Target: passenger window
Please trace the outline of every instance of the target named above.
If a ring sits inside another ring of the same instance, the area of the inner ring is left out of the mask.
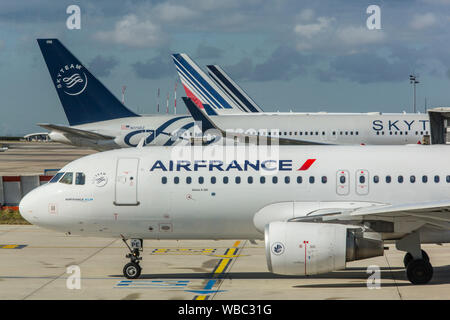
[[[361,175],[359,178],[359,180],[360,184],[364,184],[365,182],[365,176]]]
[[[391,181],[391,176],[387,175],[389,176],[386,176],[386,183],[390,183]]]
[[[241,179],[238,175],[235,179],[235,183],[238,184],[241,182]]]
[[[425,175],[423,176],[422,177],[422,181],[423,183],[427,183],[428,179],[426,175]]]
[[[211,183],[214,184],[216,183],[216,177],[212,176],[214,177],[211,177]]]
[[[321,180],[323,184],[326,184],[327,182],[327,177],[326,176],[322,176]]]
[[[198,183],[201,184],[205,183],[204,182],[204,178],[203,177],[199,177],[198,179]]]
[[[191,184],[192,180],[192,178],[190,177],[186,177],[186,182],[187,184]]]
[[[63,177],[59,182],[61,183],[68,184],[72,184],[73,180],[73,174],[72,172],[69,172],[65,173]]]
[[[278,179],[275,175],[272,179],[272,181],[275,185],[278,181]]]
[[[379,183],[379,176],[375,175],[373,178],[373,182],[375,183]]]
[[[49,183],[54,183],[58,182],[61,177],[64,173],[65,172],[58,172],[57,174],[53,176],[51,180],[50,179]]]
[[[414,175],[413,175],[411,176],[410,177],[410,181],[411,183],[415,183],[416,179]]]
[[[162,177],[161,182],[163,183],[161,184],[166,184],[167,182],[167,177]]]
[[[314,184],[315,180],[315,177],[314,176],[310,176],[309,178],[309,182],[310,184]]]
[[[85,183],[85,174],[80,172],[78,172],[76,173],[75,184],[78,185],[84,185]]]
[[[253,177],[250,176],[250,178],[249,176],[247,180],[249,184],[252,184],[253,182]]]
[[[437,174],[435,177],[434,175],[434,181],[435,183],[439,183],[440,182],[440,178]]]
[[[260,183],[263,184],[265,183],[265,177],[263,176],[261,177],[260,178]]]
[[[300,184],[302,183],[302,178],[303,177],[299,176],[297,178],[297,183]]]
[[[398,176],[398,183],[403,183],[403,180],[404,182],[403,176],[399,175],[401,176]]]
[[[229,180],[229,178],[227,177],[223,177],[223,182],[224,184],[228,184]]]
[[[446,182],[449,183],[450,183],[450,175],[447,175],[446,178]]]
[[[345,176],[340,176],[340,180],[339,178],[341,184],[345,184],[346,180]]]
[[[174,177],[174,183],[177,184],[179,183],[179,177]]]
[[[286,176],[285,179],[284,178],[286,184],[289,184],[290,182],[290,177],[288,176]]]

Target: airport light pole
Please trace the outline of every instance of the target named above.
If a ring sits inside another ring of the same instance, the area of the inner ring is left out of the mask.
[[[409,77],[410,81],[410,84],[413,84],[414,97],[413,98],[413,112],[416,113],[416,84],[420,83],[419,82],[417,79],[418,76],[414,75],[410,75]]]

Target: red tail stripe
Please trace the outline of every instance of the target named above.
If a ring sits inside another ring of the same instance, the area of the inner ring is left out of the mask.
[[[311,166],[316,160],[317,159],[309,159],[296,171],[301,171],[308,170]]]

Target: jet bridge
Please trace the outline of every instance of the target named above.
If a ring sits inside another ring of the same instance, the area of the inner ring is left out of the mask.
[[[450,107],[436,107],[438,108],[429,109],[428,112],[430,120],[431,144],[447,144],[447,128],[448,120],[450,117]]]

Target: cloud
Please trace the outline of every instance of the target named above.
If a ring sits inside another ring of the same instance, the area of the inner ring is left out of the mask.
[[[162,31],[159,26],[154,23],[147,18],[140,18],[136,15],[130,13],[117,22],[113,31],[101,31],[94,34],[94,38],[104,41],[134,47],[158,47],[164,44],[166,41]]]
[[[370,30],[365,27],[359,26],[360,27],[352,26],[347,26],[337,30],[336,35],[339,40],[346,44],[351,45],[362,45],[382,42],[386,38],[382,30]]]
[[[211,46],[204,44],[199,44],[196,51],[195,55],[196,59],[214,59],[221,58],[223,55],[223,50],[219,48]]]
[[[323,32],[328,29],[330,25],[334,20],[334,18],[320,17],[319,17],[315,23],[303,24],[298,23],[300,24],[295,25],[294,30],[294,32],[298,35],[309,39],[315,36],[319,33]]]
[[[188,20],[192,19],[197,16],[197,12],[185,7],[185,6],[168,3],[162,3],[153,9],[156,16],[162,21],[167,22],[171,22],[175,21],[179,22]]]
[[[137,62],[132,65],[133,70],[139,78],[148,79],[158,79],[166,77],[174,74],[174,68],[173,63],[170,58],[170,56],[167,52],[167,54],[162,54],[154,58],[150,59],[145,62]]]
[[[106,77],[110,75],[112,70],[116,67],[119,63],[117,59],[111,56],[109,57],[105,57],[101,55],[97,55],[89,64],[89,67],[94,75],[101,77]]]
[[[288,46],[279,46],[264,62],[257,64],[253,63],[251,59],[247,57],[234,65],[224,67],[225,71],[230,73],[233,79],[239,80],[262,81],[260,82],[282,80],[287,81],[304,74],[307,72],[307,67],[316,59],[310,55],[305,55],[298,52],[293,48]]]
[[[357,53],[352,55],[340,56],[331,61],[329,70],[320,72],[318,74],[319,79],[323,81],[330,81],[339,78],[344,79],[363,84],[379,82],[391,82],[406,81],[409,74],[414,67],[415,66],[401,59],[390,59],[371,53]]]
[[[418,14],[414,15],[412,20],[410,23],[410,27],[416,30],[419,30],[427,28],[432,26],[436,24],[437,20],[436,16],[432,13],[428,13],[424,14]]]

